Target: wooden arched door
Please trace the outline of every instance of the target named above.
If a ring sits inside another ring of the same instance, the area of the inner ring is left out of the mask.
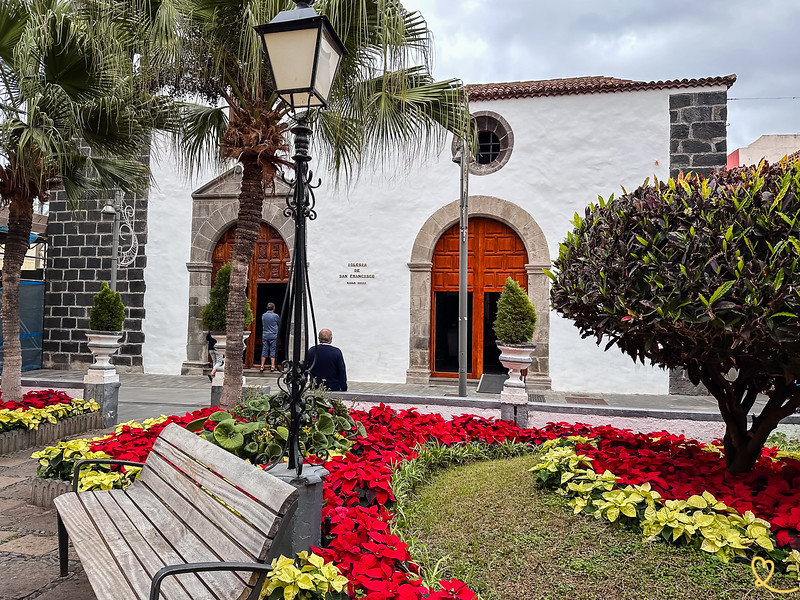
[[[526,290],[528,285],[525,267],[528,257],[523,242],[512,228],[496,220],[480,217],[469,218],[468,255],[468,366],[468,378],[477,379],[484,373],[506,373],[498,359],[499,355],[492,326],[496,316],[497,302],[507,277],[512,277]],[[455,224],[441,235],[435,247],[432,261],[431,338],[431,375],[439,377],[458,377],[458,293],[459,225]]]
[[[277,230],[266,223],[262,223],[260,229],[253,256],[249,264],[247,293],[251,308],[255,317],[250,327],[251,334],[246,344],[244,361],[247,368],[260,364],[260,360],[262,341],[260,316],[265,312],[267,303],[272,302],[276,305],[276,312],[280,311],[289,277],[289,251],[287,245]],[[232,226],[222,235],[214,250],[212,258],[212,284],[215,279],[218,270],[228,262],[233,254],[235,242],[236,226]]]

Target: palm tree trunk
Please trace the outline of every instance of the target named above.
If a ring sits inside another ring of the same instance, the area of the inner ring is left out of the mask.
[[[8,230],[3,261],[2,276],[2,309],[0,316],[2,320],[3,340],[3,362],[1,387],[4,400],[18,402],[22,400],[21,378],[22,360],[20,337],[19,290],[22,267],[25,255],[29,247],[30,232],[32,227],[33,201],[31,197],[13,198],[9,207]]]
[[[262,179],[262,167],[258,164],[255,156],[243,155],[240,160],[243,167],[243,174],[239,200],[239,206],[235,241],[226,314],[226,363],[220,401],[221,409],[230,410],[240,398],[242,386],[242,366],[243,342],[242,335],[244,330],[246,291],[248,276],[248,267],[252,257],[260,228],[264,190]]]

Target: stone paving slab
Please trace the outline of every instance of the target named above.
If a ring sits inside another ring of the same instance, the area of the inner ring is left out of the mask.
[[[19,537],[0,545],[0,552],[7,552],[37,556],[41,556],[49,553],[58,548],[57,536],[45,536],[30,534]]]
[[[5,542],[9,538],[13,536],[17,536],[19,532],[15,531],[0,531],[0,543]]]
[[[95,600],[96,597],[86,577],[82,573],[69,579],[65,579],[52,588],[40,595],[36,596],[36,600]]]
[[[3,567],[3,584],[0,588],[0,598],[11,600],[20,600],[29,596],[58,579],[59,573],[57,563],[51,565],[47,564],[42,564],[38,561],[24,561]],[[79,600],[81,597],[61,597],[61,600]]]
[[[9,487],[14,485],[24,480],[23,478],[15,477],[0,476],[0,489]]]
[[[0,456],[0,467],[15,467],[23,465],[28,461],[28,457],[21,457],[13,458],[6,456]]]

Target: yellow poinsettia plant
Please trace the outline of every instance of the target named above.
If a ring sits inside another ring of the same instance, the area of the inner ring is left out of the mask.
[[[46,422],[55,423],[60,420],[70,417],[99,411],[100,407],[94,400],[73,399],[71,402],[54,404],[41,408],[34,408],[0,409],[0,433],[15,429],[37,430],[40,424]]]
[[[268,573],[266,581],[260,596],[260,600],[310,600],[314,599],[337,600],[345,600],[349,598],[346,589],[348,579],[341,575],[337,567],[331,563],[326,563],[323,557],[306,551],[298,553],[297,558],[293,559],[283,556],[273,560],[271,564],[272,570]]]
[[[545,441],[542,445],[538,463],[531,468],[541,484],[565,496],[576,514],[583,512],[613,523],[621,523],[640,528],[648,540],[661,539],[669,543],[685,543],[716,556],[727,563],[738,558],[749,560],[755,555],[765,553],[783,564],[787,572],[800,572],[800,554],[796,550],[788,552],[776,549],[769,522],[759,518],[749,511],[742,514],[718,500],[708,490],[683,500],[666,500],[648,484],[620,486],[614,474],[608,471],[600,474],[591,469],[591,459],[576,452],[576,444],[593,443],[590,439],[574,436]]]

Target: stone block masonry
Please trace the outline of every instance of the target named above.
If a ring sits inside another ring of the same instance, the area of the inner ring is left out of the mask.
[[[670,114],[670,177],[676,177],[681,171],[685,173],[692,172],[706,174],[725,166],[727,158],[727,134],[726,130],[727,108],[727,92],[724,91],[672,94],[669,101]]]
[[[99,198],[83,200],[78,210],[72,210],[63,191],[55,191],[50,198],[47,234],[49,242],[45,272],[44,334],[43,345],[43,367],[57,369],[83,369],[92,363],[92,356],[87,346],[85,332],[89,327],[89,311],[102,282],[110,282],[113,218],[100,213],[108,198],[114,198],[114,191],[109,191]],[[138,256],[132,264],[126,267],[119,266],[117,272],[117,289],[121,294],[126,313],[122,346],[112,359],[119,372],[143,372],[142,358],[145,282],[148,192],[140,192],[137,196],[126,195],[123,203],[134,208],[133,232],[139,244]],[[119,248],[127,248],[130,243],[122,229]],[[148,154],[140,159],[145,163],[149,162]]]
[[[672,94],[669,101],[670,117],[670,177],[677,177],[680,172],[706,174],[725,167],[727,162],[727,91]],[[695,386],[690,382],[683,369],[670,370],[669,394],[708,395],[704,385]]]

